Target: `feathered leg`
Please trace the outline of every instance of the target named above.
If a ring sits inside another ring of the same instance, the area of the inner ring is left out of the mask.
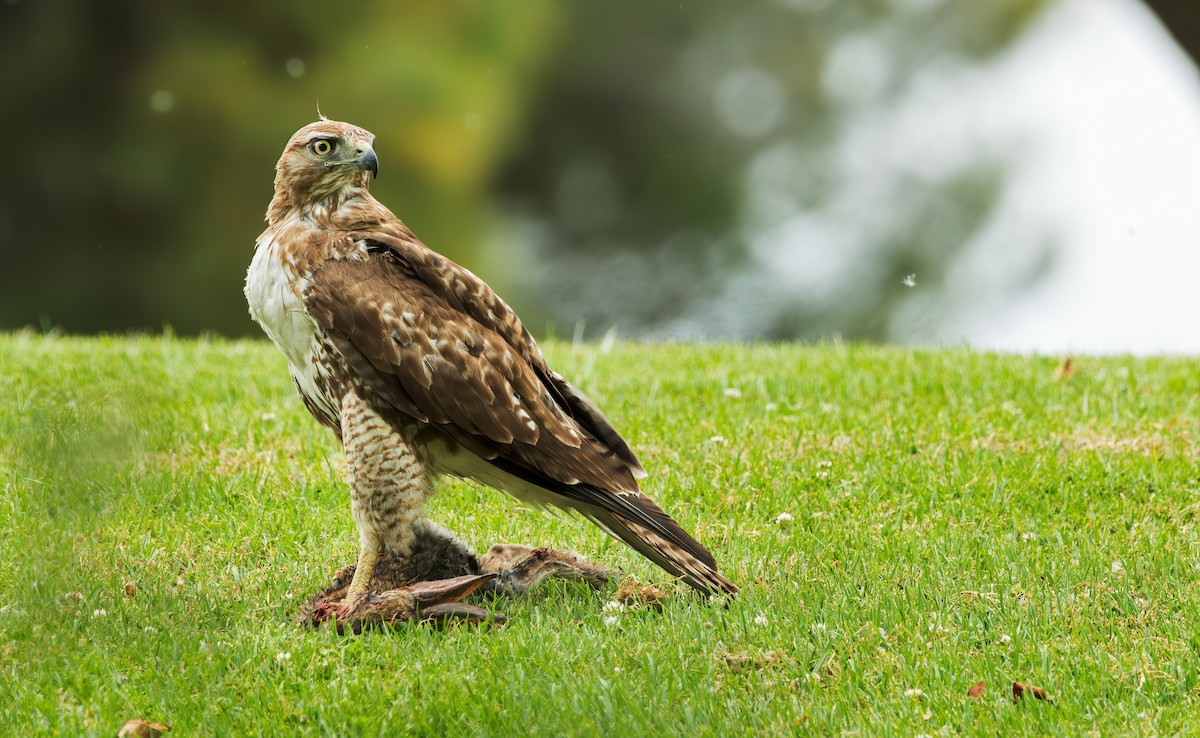
[[[339,621],[348,617],[365,602],[371,589],[371,580],[381,553],[403,558],[410,553],[415,538],[414,523],[421,518],[423,505],[431,490],[430,480],[420,461],[401,433],[377,413],[367,401],[353,390],[343,396],[340,421],[344,450],[347,459],[352,515],[360,535],[360,551],[353,578],[337,614]]]

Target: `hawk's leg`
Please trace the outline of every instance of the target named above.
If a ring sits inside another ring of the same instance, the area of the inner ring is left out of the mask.
[[[335,615],[339,634],[349,630],[358,633],[365,628],[412,620],[442,624],[449,622],[504,622],[504,616],[459,601],[492,580],[497,575],[481,573],[478,559],[466,545],[426,518],[418,518],[411,527],[412,538],[406,554],[401,555],[385,549],[375,558],[369,578],[360,576],[361,568],[357,565],[346,566],[337,572],[331,585],[301,606],[299,613],[301,624],[318,625]],[[365,593],[351,600],[354,582],[366,581]]]
[[[339,621],[346,619],[367,602],[369,594],[374,589],[372,581],[381,553],[404,558],[411,550],[415,538],[414,523],[421,518],[423,505],[431,490],[430,479],[415,452],[401,432],[379,414],[369,401],[353,389],[343,396],[340,417],[340,428],[348,469],[352,514],[360,536],[360,551],[353,577],[336,614]]]

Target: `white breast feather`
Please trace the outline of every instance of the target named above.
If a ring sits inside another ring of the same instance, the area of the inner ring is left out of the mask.
[[[288,360],[290,373],[297,382],[302,393],[320,406],[332,418],[338,417],[338,404],[331,398],[326,397],[315,380],[316,373],[319,369],[311,359],[319,347],[316,324],[307,313],[300,297],[310,276],[296,274],[294,265],[279,257],[277,242],[269,236],[264,236],[265,240],[259,243],[248,271],[244,290],[251,314]]]

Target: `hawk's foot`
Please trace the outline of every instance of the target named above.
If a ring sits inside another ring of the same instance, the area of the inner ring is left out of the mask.
[[[485,622],[504,623],[504,617],[461,601],[491,580],[496,575],[482,574],[416,583],[375,594],[352,595],[339,602],[331,598],[319,600],[319,596],[302,607],[302,621],[313,626],[319,626],[332,619],[339,634],[350,632],[357,634],[365,629],[406,622],[432,623],[438,626],[460,623],[472,624]]]

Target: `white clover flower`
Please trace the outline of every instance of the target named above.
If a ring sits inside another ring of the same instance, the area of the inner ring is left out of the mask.
[[[274,657],[277,664],[283,664],[291,660],[292,656],[289,652],[278,652]]]
[[[793,515],[787,512],[782,512],[777,516],[776,521],[777,524],[782,525],[789,524],[794,520]]]

